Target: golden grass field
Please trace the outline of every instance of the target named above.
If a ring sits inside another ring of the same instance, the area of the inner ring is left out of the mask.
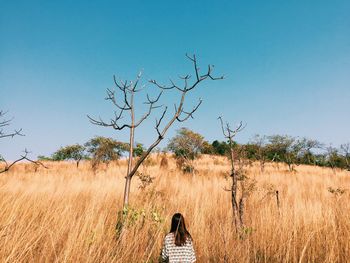
[[[268,165],[265,172],[261,174],[257,163],[248,169],[248,175],[257,180],[256,189],[248,200],[246,214],[247,233],[244,239],[238,238],[232,225],[232,213],[230,201],[230,193],[222,189],[230,186],[230,178],[225,177],[230,166],[224,158],[205,156],[195,162],[197,172],[193,175],[183,174],[175,169],[175,161],[170,161],[169,168],[159,169],[160,156],[154,156],[148,167],[141,167],[141,171],[155,177],[154,182],[144,190],[138,188],[139,178],[133,178],[130,204],[134,208],[135,222],[131,221],[122,239],[116,239],[115,230],[117,211],[121,210],[126,166],[125,160],[110,165],[108,169],[101,169],[95,174],[91,171],[89,163],[83,163],[78,169],[73,162],[47,163],[49,169],[39,168],[36,172],[32,164],[19,164],[10,171],[0,176],[0,262],[157,262],[164,236],[169,229],[171,216],[176,212],[182,212],[187,222],[188,228],[193,238],[198,262],[255,262],[350,262],[350,191],[340,194],[329,193],[328,187],[350,189],[350,172],[338,170],[334,173],[331,169],[298,165],[296,173],[291,173],[281,164],[278,169],[273,163]],[[280,193],[280,210],[277,206],[275,196],[269,192],[277,189]],[[139,212],[138,218],[135,211]]]

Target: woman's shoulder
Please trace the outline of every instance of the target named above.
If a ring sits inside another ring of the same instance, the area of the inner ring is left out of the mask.
[[[169,233],[165,236],[165,240],[173,240],[174,238],[174,233],[171,232]]]

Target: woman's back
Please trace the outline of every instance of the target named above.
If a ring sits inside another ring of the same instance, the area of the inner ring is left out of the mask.
[[[192,263],[196,261],[195,253],[194,250],[191,238],[187,238],[185,243],[181,246],[177,246],[175,243],[175,237],[174,233],[168,233],[164,239],[164,243],[161,255],[163,262],[176,263]]]

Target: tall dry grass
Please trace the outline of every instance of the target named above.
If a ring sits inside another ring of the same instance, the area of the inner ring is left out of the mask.
[[[155,177],[154,182],[144,190],[138,189],[139,179],[134,179],[131,192],[132,216],[125,235],[117,240],[115,227],[118,211],[121,207],[126,163],[122,161],[94,174],[85,162],[78,170],[73,163],[49,163],[50,170],[41,168],[37,171],[29,164],[21,164],[8,173],[0,175],[0,262],[156,262],[161,248],[162,239],[168,230],[172,214],[179,211],[184,214],[190,232],[193,236],[198,262],[350,262],[350,214],[349,191],[342,194],[331,193],[328,188],[350,188],[350,172],[340,171],[333,173],[330,169],[304,166],[297,167],[297,173],[289,173],[283,165],[278,169],[272,165],[268,165],[265,173],[261,174],[257,164],[248,169],[248,175],[257,179],[257,186],[247,203],[246,220],[246,236],[242,240],[236,235],[232,224],[232,212],[230,204],[230,193],[222,189],[230,185],[230,179],[225,177],[229,168],[227,162],[221,158],[204,157],[194,163],[197,170],[195,175],[185,175],[176,170],[174,161],[170,161],[168,168],[161,170],[159,166],[160,159],[151,161],[141,171]],[[280,194],[280,208],[278,209],[273,193],[277,189]]]

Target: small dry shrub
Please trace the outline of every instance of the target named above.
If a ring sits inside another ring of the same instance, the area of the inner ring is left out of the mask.
[[[178,157],[177,159],[176,157],[176,167],[181,170],[186,160],[184,160],[186,159],[182,157]]]
[[[162,155],[160,163],[160,168],[168,168],[169,163],[168,165],[168,159],[165,153],[164,155]]]
[[[177,168],[183,172],[184,173],[193,173],[195,170],[193,165],[190,161],[185,158],[181,157],[177,157],[179,158],[176,158],[176,164]]]
[[[153,181],[155,177],[152,177],[148,174],[143,173],[139,172],[141,173],[137,173],[137,175],[140,181],[139,188],[139,189],[143,190],[148,186],[153,183]]]
[[[334,196],[338,196],[343,194],[348,190],[344,188],[338,188],[328,187],[328,192],[331,192],[329,193],[336,195]]]

